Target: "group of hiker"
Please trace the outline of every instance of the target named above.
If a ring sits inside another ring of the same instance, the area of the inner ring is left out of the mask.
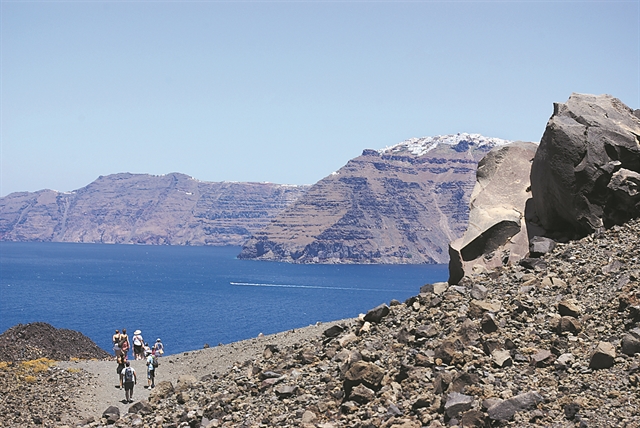
[[[119,377],[119,388],[125,390],[125,402],[132,402],[133,388],[137,382],[137,378],[135,370],[131,365],[129,359],[129,352],[131,348],[131,344],[126,328],[121,331],[116,329],[112,339],[116,361],[118,365],[116,371]],[[132,338],[133,346],[133,356],[135,360],[145,360],[148,384],[144,388],[154,388],[156,371],[159,365],[158,358],[164,354],[164,347],[159,337],[151,348],[148,343],[144,341],[141,330],[135,330]]]

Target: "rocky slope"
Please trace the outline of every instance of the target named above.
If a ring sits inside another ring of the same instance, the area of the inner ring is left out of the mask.
[[[467,226],[469,197],[474,186],[477,163],[491,148],[508,142],[476,135],[459,134],[455,135],[413,139],[382,150],[365,150],[362,155],[349,161],[344,167],[313,185],[307,193],[253,236],[243,247],[241,258],[307,263],[446,263],[448,259],[447,249],[449,242],[459,237]]]
[[[161,380],[147,398],[117,412],[106,402],[100,414],[79,423],[89,427],[119,426],[206,427],[432,427],[453,426],[476,427],[501,426],[526,427],[640,427],[640,246],[640,221],[636,220],[573,242],[561,243],[543,257],[468,277],[455,286],[442,283],[424,285],[419,294],[403,303],[395,302],[375,308],[358,320],[345,321],[296,343],[265,337],[261,354],[247,359],[243,343],[228,345],[224,352],[238,350],[236,364],[226,370],[215,370],[217,347],[176,356],[170,369],[182,371],[177,380]],[[40,382],[30,381],[6,367],[0,369],[1,391],[13,391],[1,396],[0,421],[5,426],[59,426],[78,412],[70,397],[82,397],[93,381],[85,372],[50,367],[38,374]],[[67,398],[41,410],[31,404],[51,395]]]
[[[20,324],[10,328],[0,335],[0,361],[7,362],[12,362],[34,360],[41,358],[56,360],[68,360],[72,358],[88,359],[93,358],[104,359],[111,356],[96,345],[91,339],[79,332],[67,329],[58,329],[47,323],[37,322],[24,325]]]
[[[201,182],[185,175],[176,173],[160,176],[124,173],[100,177],[87,186],[72,192],[63,193],[47,190],[31,193],[14,193],[0,199],[0,241],[34,241],[187,245],[241,245],[253,233],[260,229],[273,217],[302,195],[309,186],[291,186],[266,183],[219,183]]]

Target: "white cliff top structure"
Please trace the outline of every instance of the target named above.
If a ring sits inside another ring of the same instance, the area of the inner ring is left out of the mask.
[[[378,150],[379,154],[391,154],[410,153],[416,156],[422,156],[434,149],[441,144],[456,146],[461,143],[466,143],[480,147],[487,145],[494,147],[510,143],[512,141],[496,138],[485,137],[479,134],[460,133],[456,134],[429,137],[413,138],[406,140],[393,146]]]

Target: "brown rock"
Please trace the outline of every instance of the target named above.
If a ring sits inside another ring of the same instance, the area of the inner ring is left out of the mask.
[[[591,356],[590,361],[589,367],[595,369],[600,369],[609,368],[614,365],[614,360],[616,355],[615,348],[611,343],[607,342],[599,342],[597,347]]]

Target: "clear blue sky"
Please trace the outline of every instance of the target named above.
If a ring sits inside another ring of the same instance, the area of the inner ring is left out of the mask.
[[[79,1],[1,1],[1,150],[0,197],[15,191],[33,191],[45,188],[67,191],[83,187],[101,175],[123,172],[160,174],[182,172],[204,181],[263,181],[308,185],[335,171],[366,148],[382,148],[409,138],[463,132],[516,140],[539,141],[555,102],[564,102],[572,92],[615,95],[632,108],[640,108],[640,2],[634,1],[349,2]]]

